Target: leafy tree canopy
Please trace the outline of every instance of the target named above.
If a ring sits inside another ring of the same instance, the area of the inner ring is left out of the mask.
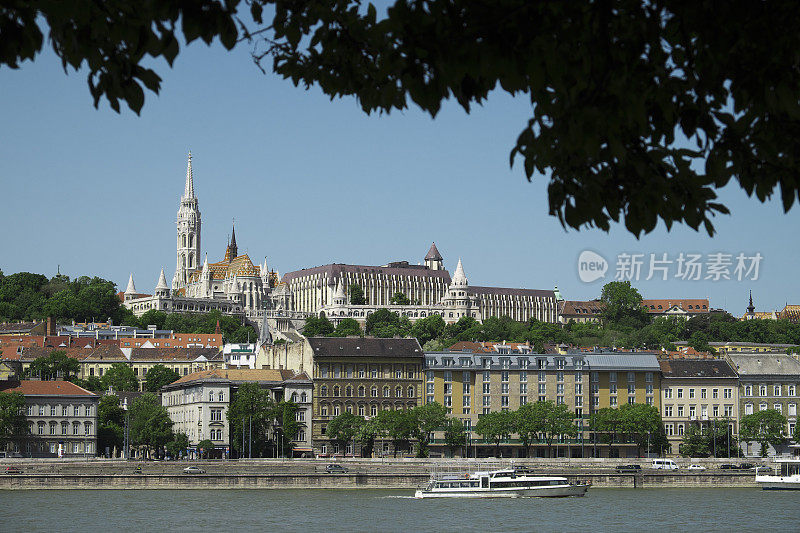
[[[366,305],[366,300],[363,289],[359,285],[355,284],[350,284],[349,289],[350,305]]]
[[[276,415],[276,407],[267,390],[263,389],[256,383],[243,383],[232,396],[230,405],[226,415],[230,425],[231,445],[242,454],[247,453],[252,447],[252,453],[257,456],[262,456],[266,453],[268,444],[268,430],[272,425]],[[244,429],[244,441],[242,434]]]
[[[136,445],[141,445],[154,450],[158,453],[173,437],[172,427],[173,423],[168,414],[166,408],[162,406],[157,395],[148,392],[135,399],[131,405],[129,430],[131,442]]]
[[[307,337],[326,336],[333,333],[335,329],[333,325],[323,313],[320,317],[311,316],[306,319],[302,332]]]
[[[179,433],[175,433],[172,440],[166,444],[167,451],[174,460],[181,455],[187,453],[189,442],[188,436],[184,433],[180,432]]]
[[[104,374],[100,379],[102,385],[104,390],[111,388],[120,391],[138,391],[138,380],[132,369],[124,363],[114,363]]]
[[[327,426],[326,434],[331,439],[339,442],[345,444],[353,440],[359,432],[360,428],[365,422],[364,418],[352,413],[344,412],[332,419]]]
[[[716,190],[732,182],[762,202],[777,192],[787,212],[799,197],[797,145],[800,110],[800,79],[795,68],[800,16],[793,1],[718,3],[625,0],[553,2],[474,0],[396,1],[384,11],[358,0],[293,2],[282,0],[201,0],[190,4],[174,1],[129,3],[118,0],[66,8],[59,3],[9,3],[0,16],[4,34],[0,62],[13,68],[39,54],[47,37],[65,67],[87,67],[90,90],[96,105],[103,96],[116,111],[123,101],[137,113],[143,105],[145,88],[158,93],[161,79],[148,65],[149,57],[163,58],[171,65],[179,51],[179,40],[212,42],[216,37],[229,50],[240,38],[252,41],[255,63],[307,88],[315,84],[330,97],[354,96],[365,112],[403,110],[412,102],[435,117],[445,100],[453,98],[467,113],[496,89],[529,98],[531,113],[510,154],[511,165],[520,157],[526,177],[548,176],[549,212],[569,227],[596,226],[605,230],[620,220],[635,235],[652,231],[661,220],[668,229],[678,222],[714,234],[713,216],[729,212],[717,199]]]
[[[145,377],[145,390],[152,392],[158,392],[164,386],[174,382],[180,378],[180,374],[176,371],[168,368],[161,364],[158,364],[149,369]]]
[[[80,364],[78,360],[67,355],[65,351],[55,350],[46,356],[42,356],[34,359],[24,373],[25,377],[37,377],[43,380],[48,380],[63,379],[68,380],[73,379],[80,369]]]
[[[28,432],[28,425],[25,410],[26,405],[24,396],[20,393],[12,393],[0,392],[0,443],[4,444],[14,437],[27,434]]]
[[[404,293],[400,292],[396,292],[390,299],[390,304],[395,305],[409,305],[410,301]]]
[[[766,457],[770,445],[775,446],[779,445],[786,441],[786,437],[783,433],[787,423],[786,417],[776,410],[772,409],[766,409],[752,414],[741,417],[739,435],[742,441],[759,443],[762,457]]]

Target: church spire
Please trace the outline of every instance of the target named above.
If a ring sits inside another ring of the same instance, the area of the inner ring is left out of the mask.
[[[755,310],[752,297],[752,290],[750,290],[749,300],[749,304],[747,308],[747,310],[748,314],[753,315]]]
[[[133,277],[131,272],[129,279],[126,290],[125,289],[125,294],[135,294],[136,292]]]
[[[234,225],[232,231],[230,240],[228,245],[226,249],[225,258],[225,262],[230,262],[238,256],[238,248],[236,243],[235,232],[235,220]]]
[[[188,156],[187,170],[185,188],[184,199],[191,199],[195,197],[193,182],[192,162],[192,158],[191,151],[189,151]]]

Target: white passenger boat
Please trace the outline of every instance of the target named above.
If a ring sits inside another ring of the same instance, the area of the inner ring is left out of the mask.
[[[761,475],[757,474],[754,480],[761,485],[763,490],[800,490],[800,458],[776,458],[774,461],[775,465],[773,473]]]
[[[456,475],[451,474],[433,475],[430,481],[423,487],[417,490],[415,494],[415,498],[470,497],[554,497],[583,496],[591,485],[590,483],[570,483],[566,477],[545,476],[537,475],[520,469],[504,469],[506,470],[485,471]]]

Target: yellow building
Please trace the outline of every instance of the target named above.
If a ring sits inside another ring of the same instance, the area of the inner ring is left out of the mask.
[[[487,457],[496,453],[494,445],[483,441],[473,430],[480,416],[495,411],[514,411],[522,405],[539,401],[552,401],[557,404],[565,404],[575,415],[575,423],[579,431],[574,439],[561,438],[553,454],[560,456],[581,457],[604,453],[594,446],[588,428],[588,419],[592,409],[618,406],[622,403],[638,403],[658,405],[659,367],[655,355],[642,353],[620,354],[589,354],[575,353],[552,355],[529,353],[426,352],[425,357],[424,387],[426,403],[437,402],[445,406],[453,417],[461,419],[470,438],[467,454]],[[499,448],[502,455],[508,457],[524,455],[525,451],[515,435]],[[543,441],[532,445],[531,454],[544,457],[548,450]],[[442,435],[437,434],[433,445],[444,446]]]

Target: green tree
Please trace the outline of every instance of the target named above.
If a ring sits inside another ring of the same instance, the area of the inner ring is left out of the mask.
[[[139,320],[139,326],[144,329],[151,325],[155,325],[159,329],[163,329],[167,320],[168,314],[162,311],[155,309],[150,309],[141,316]]]
[[[514,413],[515,431],[518,435],[521,442],[525,449],[526,456],[530,456],[530,444],[537,439],[539,434],[543,433],[545,429],[545,420],[548,413],[548,405],[544,402],[536,402],[522,405]]]
[[[6,444],[16,438],[28,434],[28,424],[25,412],[26,407],[25,398],[21,393],[14,393],[0,392],[0,444],[4,450]]]
[[[355,440],[360,431],[361,427],[366,421],[363,417],[346,412],[344,412],[332,419],[327,426],[326,433],[331,440],[339,443],[341,447],[346,447],[347,444]]]
[[[75,377],[71,378],[70,381],[79,386],[87,390],[97,392],[102,391],[103,387],[100,378],[93,375],[83,379]]]
[[[598,410],[590,416],[590,428],[595,434],[595,438],[599,438],[600,442],[604,442],[610,444],[617,442],[617,436],[622,427],[623,421],[618,408],[605,407]]]
[[[551,450],[554,440],[560,436],[573,437],[577,434],[577,428],[574,422],[574,415],[566,404],[557,404],[551,401],[537,403],[543,404],[542,408],[544,412],[544,422],[542,432],[543,436],[548,448],[548,457],[552,456]]]
[[[800,424],[796,424],[795,427],[792,437],[792,439],[796,444],[800,444]]]
[[[760,444],[761,457],[766,457],[770,445],[777,446],[785,442],[786,438],[783,432],[787,422],[786,418],[779,412],[773,409],[766,409],[752,414],[741,417],[739,435],[741,440],[747,442],[756,442]]]
[[[302,330],[303,335],[307,337],[313,337],[326,336],[332,334],[335,329],[333,325],[323,313],[320,317],[311,316],[306,319],[305,324]]]
[[[443,335],[446,325],[443,318],[437,314],[431,314],[433,315],[417,320],[413,325],[411,331],[411,336],[417,338],[418,342],[423,346],[430,341],[440,338]]]
[[[377,438],[380,432],[375,418],[371,418],[360,425],[357,433],[355,436],[355,440],[360,444],[362,457],[371,457],[373,453],[375,439]]]
[[[447,446],[449,447],[451,455],[455,455],[455,448],[466,446],[466,434],[464,425],[460,419],[454,418],[447,418],[443,425],[444,429],[444,440]]]
[[[121,450],[124,444],[125,411],[120,405],[118,396],[113,395],[105,395],[100,398],[98,406],[98,453],[104,453],[107,447],[112,455],[116,455],[117,450]]]
[[[375,418],[378,432],[391,440],[393,445],[393,454],[396,458],[399,449],[408,449],[410,444],[410,440],[415,430],[415,423],[409,411],[402,410],[388,411],[384,410],[379,412]]]
[[[679,446],[679,453],[685,457],[707,457],[710,455],[708,438],[703,433],[700,427],[695,424],[689,424],[684,434],[682,441]]]
[[[168,368],[161,364],[157,364],[150,368],[145,377],[145,390],[151,392],[158,392],[164,386],[172,383],[180,378],[180,374],[176,371]]]
[[[173,437],[172,427],[173,423],[169,417],[166,408],[162,406],[157,395],[148,392],[140,396],[133,401],[130,411],[130,420],[129,427],[131,444],[145,446],[145,454],[148,455],[151,450],[155,451],[156,456],[160,456],[164,447]]]
[[[410,305],[410,301],[404,293],[400,292],[396,292],[390,299],[390,304],[395,305]]]
[[[622,322],[627,319],[633,320],[640,328],[649,321],[647,313],[642,306],[642,298],[638,290],[631,286],[630,281],[614,281],[606,284],[602,288],[600,300],[604,305],[603,316],[612,323],[616,324]]]
[[[215,448],[214,443],[208,439],[204,439],[199,442],[197,446],[198,451],[200,452],[201,458],[208,459],[212,453]]]
[[[252,452],[257,456],[264,456],[268,447],[268,432],[274,421],[276,407],[267,390],[263,389],[256,383],[243,383],[232,396],[230,405],[226,415],[230,424],[231,445],[243,456],[247,455],[252,443]]]
[[[336,337],[361,336],[363,332],[362,332],[360,324],[354,318],[345,318],[340,320],[335,329],[330,335]]]
[[[641,455],[643,450],[649,445],[651,449],[658,449],[665,444],[665,440],[661,438],[663,432],[663,428],[660,413],[657,407],[651,405],[641,404],[625,404],[618,408],[622,423],[620,428],[637,446],[639,455]]]
[[[349,287],[349,296],[351,305],[365,305],[366,301],[362,287],[356,284],[351,284]]]
[[[409,319],[405,316],[401,317],[396,312],[392,312],[384,308],[381,308],[372,313],[367,317],[365,327],[365,333],[372,336],[386,338],[397,336],[405,337],[409,335],[412,327]]]
[[[184,433],[180,432],[174,434],[173,438],[166,446],[167,451],[173,460],[178,458],[182,455],[186,453],[189,445],[189,441],[188,436]]]
[[[80,364],[78,360],[68,356],[66,351],[56,350],[51,352],[46,356],[42,356],[33,360],[24,374],[27,377],[37,377],[42,380],[50,380],[61,379],[68,380],[73,379],[80,370]]]
[[[408,415],[411,419],[413,426],[412,436],[419,442],[418,457],[427,457],[431,434],[442,427],[447,419],[447,409],[437,402],[430,402],[416,407],[408,411]]]
[[[514,430],[514,415],[508,412],[494,411],[480,416],[475,428],[475,432],[481,435],[485,441],[494,442],[496,446],[496,454],[499,458],[499,447],[502,440],[509,439]]]
[[[290,401],[280,401],[275,409],[275,418],[281,421],[278,438],[280,439],[280,451],[284,457],[287,456],[291,457],[294,444],[293,442],[301,426],[296,417],[298,406],[294,403]]]
[[[138,384],[138,379],[131,368],[124,363],[114,363],[104,374],[100,379],[102,385],[104,390],[111,388],[118,391],[137,391],[139,387]]]

